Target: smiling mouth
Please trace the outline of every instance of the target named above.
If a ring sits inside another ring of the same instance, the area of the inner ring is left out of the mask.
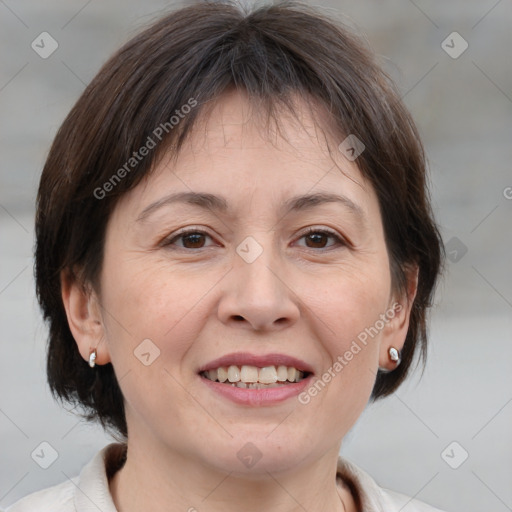
[[[229,366],[225,366],[200,372],[201,377],[205,378],[211,381],[246,389],[260,389],[278,387],[284,386],[299,382],[309,376],[310,372],[300,371],[293,367],[288,367],[283,365],[259,367],[248,365],[238,366],[233,365]]]

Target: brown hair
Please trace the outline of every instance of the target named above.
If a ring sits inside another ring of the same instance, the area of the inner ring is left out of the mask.
[[[123,398],[111,363],[90,369],[81,357],[71,334],[62,302],[60,276],[62,270],[76,271],[82,281],[96,286],[101,267],[106,224],[120,196],[136,186],[154,168],[157,161],[171,146],[177,154],[201,112],[230,88],[244,89],[250,98],[259,100],[269,114],[275,115],[276,106],[285,105],[293,112],[292,94],[297,93],[326,107],[340,134],[354,134],[367,146],[356,162],[377,193],[381,210],[394,287],[404,291],[408,265],[419,265],[419,283],[400,365],[393,373],[378,373],[371,398],[376,399],[392,393],[405,378],[416,352],[426,356],[426,312],[430,305],[443,256],[441,239],[433,218],[427,191],[425,157],[418,133],[394,86],[361,41],[340,24],[333,23],[320,12],[300,2],[286,1],[259,7],[247,12],[232,2],[199,3],[168,14],[128,42],[108,60],[77,101],[57,133],[42,173],[37,199],[35,272],[38,299],[49,328],[47,375],[53,395],[81,405],[89,419],[95,418],[118,434],[127,435]],[[156,138],[160,139],[144,158],[128,164],[138,150]],[[178,125],[171,121],[172,116],[180,116]],[[192,107],[182,116],[184,104]]]

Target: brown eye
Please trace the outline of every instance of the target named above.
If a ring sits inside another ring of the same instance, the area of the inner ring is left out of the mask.
[[[182,238],[184,243],[184,247],[189,248],[201,248],[204,244],[204,237],[205,235],[201,233],[191,233],[193,234],[183,235],[180,237]]]
[[[306,240],[309,240],[312,244],[307,246],[309,247],[316,248],[324,248],[326,245],[328,236],[327,235],[322,233],[318,232],[306,235]]]
[[[189,249],[200,249],[205,247],[205,238],[212,238],[205,232],[197,230],[190,230],[182,232],[170,239],[163,244],[166,246],[177,246],[178,248]],[[181,241],[181,244],[177,243],[177,241]]]
[[[345,245],[344,241],[335,233],[327,230],[311,229],[300,238],[306,240],[306,247],[316,249],[322,249],[331,247],[335,245]],[[332,239],[336,242],[329,244],[329,239]]]

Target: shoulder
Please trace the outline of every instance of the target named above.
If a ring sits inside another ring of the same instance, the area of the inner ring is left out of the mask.
[[[70,481],[65,482],[33,493],[22,498],[11,506],[7,508],[5,512],[71,512],[75,511],[73,500],[75,487],[77,479],[76,477]]]
[[[439,509],[400,493],[382,488],[377,484],[373,478],[357,466],[346,459],[339,457],[337,473],[349,486],[358,499],[362,508],[366,512],[444,512]]]
[[[391,511],[414,512],[444,512],[439,509],[418,500],[409,497],[403,494],[393,491],[381,488],[380,489],[380,493],[385,504],[389,506]]]
[[[108,477],[123,463],[123,459],[126,452],[126,446],[119,443],[113,443],[106,446],[95,455],[82,470],[80,475],[60,484],[33,493],[21,499],[9,507],[5,512],[82,512],[89,511],[116,512],[109,490]]]

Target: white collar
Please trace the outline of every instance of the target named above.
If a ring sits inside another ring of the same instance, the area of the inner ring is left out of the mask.
[[[78,479],[73,479],[74,491],[74,504],[77,511],[82,512],[117,512],[109,488],[108,471],[112,474],[122,464],[126,451],[126,445],[119,443],[111,443],[98,452],[93,458],[82,470]],[[337,464],[337,473],[352,489],[357,496],[355,499],[360,501],[361,508],[366,512],[392,512],[400,510],[400,506],[404,506],[405,500],[410,501],[406,496],[381,489],[368,474],[346,459],[339,457]],[[417,502],[412,502],[422,506],[416,510],[433,511],[438,510]]]

